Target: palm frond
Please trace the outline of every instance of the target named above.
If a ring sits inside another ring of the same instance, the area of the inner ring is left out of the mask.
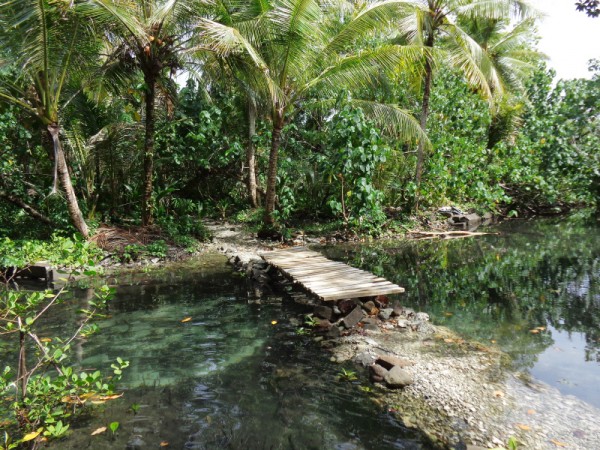
[[[399,18],[409,16],[414,7],[413,2],[402,0],[383,0],[368,4],[339,31],[324,49],[324,53],[333,53],[342,51],[348,47],[354,45],[358,38],[374,31],[381,32]]]
[[[400,67],[409,67],[414,68],[424,63],[427,49],[417,46],[408,46],[386,45],[374,49],[338,59],[334,64],[326,68],[306,85],[305,91],[316,86],[329,87],[335,90],[342,86],[353,88],[360,87],[368,87],[372,76],[380,71],[387,72],[392,72]]]

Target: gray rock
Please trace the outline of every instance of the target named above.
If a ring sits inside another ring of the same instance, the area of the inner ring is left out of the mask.
[[[368,301],[363,304],[363,308],[368,314],[372,314],[374,310],[377,310],[377,308],[374,302],[372,301]]]
[[[403,315],[404,311],[404,309],[397,301],[393,306],[393,311],[392,316],[399,316]]]
[[[378,355],[376,360],[377,364],[382,366],[389,370],[393,367],[400,367],[400,368],[414,365],[415,364],[411,361],[391,355]]]
[[[388,374],[388,370],[381,366],[377,364],[372,364],[369,368],[370,376],[371,380],[375,382],[382,382],[387,375]]]
[[[341,336],[341,332],[339,327],[335,326],[330,327],[324,335],[324,337],[325,337],[329,339],[335,339]]]
[[[329,307],[321,305],[319,305],[314,308],[314,315],[322,319],[325,319],[329,321],[332,319],[333,315],[333,309]]]
[[[368,367],[375,363],[376,357],[376,356],[368,352],[364,352],[357,355],[354,360],[357,363],[365,367]]]
[[[415,320],[421,322],[425,322],[429,321],[429,315],[426,313],[422,312],[418,312],[415,316]]]
[[[356,306],[342,321],[343,325],[348,329],[352,328],[358,324],[361,321],[363,317],[363,313],[362,309],[358,306]]]
[[[380,328],[376,325],[374,324],[368,323],[363,326],[363,330],[373,333],[373,332],[377,333],[381,332]]]
[[[393,389],[402,388],[409,385],[413,384],[414,381],[410,373],[395,365],[384,377],[384,381],[388,387]]]
[[[137,435],[135,435],[130,438],[126,445],[126,450],[141,450],[145,447],[145,443],[141,438],[141,436]]]
[[[383,320],[387,320],[391,317],[394,310],[393,308],[386,308],[379,311],[379,318]]]
[[[406,329],[408,326],[408,321],[403,319],[401,319],[397,321],[397,325],[399,328]]]
[[[378,321],[376,318],[372,317],[364,317],[362,321],[363,324],[368,324],[377,325]]]

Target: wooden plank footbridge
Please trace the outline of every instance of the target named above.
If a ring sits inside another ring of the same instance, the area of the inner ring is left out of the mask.
[[[342,299],[348,299],[400,293],[404,292],[404,288],[390,282],[383,278],[378,277],[366,271],[351,267],[344,263],[330,260],[326,258],[319,253],[302,247],[296,247],[287,249],[275,250],[261,253],[261,257],[269,264],[277,269],[294,282],[324,301],[332,301]]]

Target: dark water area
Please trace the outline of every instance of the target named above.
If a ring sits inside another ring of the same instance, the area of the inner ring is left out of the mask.
[[[341,367],[353,369],[352,365],[343,366],[330,362],[327,354],[312,337],[298,332],[305,309],[294,303],[282,292],[263,296],[258,305],[251,286],[219,258],[203,267],[174,268],[157,276],[139,274],[120,279],[115,298],[110,305],[110,317],[99,322],[101,330],[91,338],[74,342],[74,356],[79,367],[110,372],[110,364],[119,356],[131,362],[119,387],[124,396],[98,407],[95,415],[72,426],[73,432],[67,438],[50,444],[51,449],[156,449],[162,443],[173,449],[375,449],[431,449],[418,431],[406,429],[384,406],[373,401],[370,383],[365,379],[352,383],[338,380]],[[55,309],[46,334],[66,336],[76,328],[80,317],[76,311],[93,298],[93,288],[72,292],[71,305]],[[92,437],[92,431],[115,421],[121,424],[115,436],[108,432]]]
[[[600,408],[600,280],[600,227],[596,224],[574,219],[511,221],[487,230],[499,234],[460,239],[380,242],[366,245],[350,245],[331,247],[325,251],[328,256],[374,272],[406,288],[401,300],[404,305],[429,313],[433,323],[449,327],[466,337],[500,348],[511,356],[513,369],[523,372],[559,389],[562,393],[574,395]]]

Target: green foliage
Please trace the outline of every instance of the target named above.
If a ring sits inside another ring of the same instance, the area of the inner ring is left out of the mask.
[[[358,378],[356,372],[348,369],[342,368],[338,374],[338,379],[341,381],[345,381],[349,382],[356,381]]]
[[[115,422],[111,422],[108,427],[112,434],[115,435],[120,426],[120,423],[116,421]]]
[[[317,159],[323,173],[332,187],[327,203],[334,215],[343,220],[345,224],[361,231],[376,232],[385,218],[382,207],[383,193],[374,186],[375,175],[385,162],[389,149],[381,137],[378,129],[366,119],[363,111],[346,105],[332,119],[326,131],[328,138],[326,144],[330,150],[330,154]]]
[[[0,375],[0,412],[6,423],[5,449],[17,442],[9,436],[22,436],[21,441],[30,441],[42,432],[45,437],[56,439],[63,437],[69,430],[69,422],[88,410],[92,400],[102,402],[114,393],[115,387],[129,363],[119,358],[111,366],[113,374],[106,378],[98,371],[76,369],[68,365],[72,341],[82,334],[91,320],[99,315],[97,310],[105,308],[115,290],[103,285],[88,302],[88,308],[82,309],[82,323],[70,338],[58,337],[39,337],[39,329],[47,312],[62,301],[61,292],[56,294],[51,291],[27,293],[5,289],[0,289],[0,315],[3,319],[0,325],[0,333],[7,339],[14,338],[17,356],[14,367],[7,364]]]
[[[101,258],[103,253],[93,243],[83,240],[76,235],[71,239],[57,235],[53,235],[50,241],[38,241],[34,240],[14,241],[6,237],[0,240],[0,267],[24,267],[39,261],[47,261],[52,264],[62,267],[73,269],[85,269],[95,265]]]

